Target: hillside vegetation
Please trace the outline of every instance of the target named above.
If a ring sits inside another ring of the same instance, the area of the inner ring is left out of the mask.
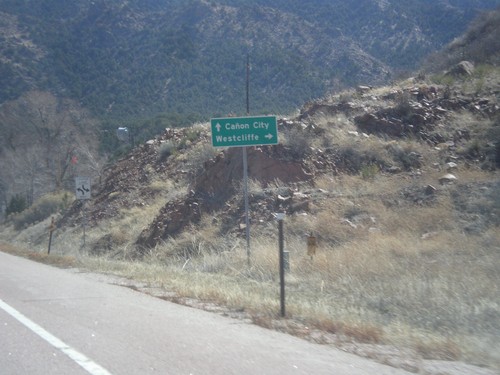
[[[425,55],[440,48],[461,33],[478,11],[495,8],[499,4],[497,0],[477,0],[473,2],[385,1],[366,0],[353,2],[336,1],[237,1],[182,1],[162,0],[153,2],[105,0],[87,2],[58,0],[22,1],[5,0],[0,5],[1,46],[0,51],[0,102],[16,99],[28,90],[46,90],[79,101],[85,108],[102,117],[122,120],[131,116],[142,118],[164,113],[196,114],[206,117],[245,112],[244,88],[246,55],[250,55],[252,67],[252,110],[264,113],[287,113],[308,100],[322,96],[328,91],[341,89],[357,84],[383,84],[392,78],[394,72],[415,69]]]

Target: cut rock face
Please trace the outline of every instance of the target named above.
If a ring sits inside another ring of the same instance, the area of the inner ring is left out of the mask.
[[[205,173],[199,177],[194,185],[193,189],[196,193],[204,202],[204,207],[213,210],[218,208],[230,197],[236,192],[237,187],[242,183],[243,175],[243,161],[241,148],[232,148],[227,151],[205,165]],[[265,186],[274,181],[278,180],[284,183],[290,183],[310,180],[313,176],[306,169],[300,161],[286,159],[286,152],[283,146],[278,145],[271,148],[251,148],[247,149],[248,161],[248,178],[257,180]]]
[[[240,148],[231,148],[205,164],[205,171],[195,182],[187,198],[167,203],[161,210],[159,214],[147,228],[142,232],[137,241],[137,245],[141,248],[150,248],[165,240],[182,232],[188,225],[198,223],[201,218],[201,212],[212,212],[222,209],[228,200],[237,193],[238,187],[242,182],[243,174],[243,163],[242,152]],[[286,184],[296,182],[309,180],[313,177],[299,161],[294,161],[286,159],[286,151],[282,145],[272,147],[247,149],[248,163],[248,178],[258,180],[263,186],[277,180]]]

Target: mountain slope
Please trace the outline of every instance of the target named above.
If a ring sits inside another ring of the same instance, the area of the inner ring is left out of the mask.
[[[102,0],[90,2],[64,1],[7,1],[0,3],[0,26],[4,42],[0,50],[0,66],[1,72],[0,101],[16,98],[27,89],[46,89],[74,98],[100,115],[123,118],[131,115],[148,116],[161,112],[197,113],[206,116],[233,112],[244,113],[245,61],[248,52],[252,64],[251,87],[252,110],[262,112],[286,112],[308,100],[322,95],[326,92],[357,84],[379,84],[387,81],[394,70],[413,69],[423,56],[459,35],[479,9],[490,9],[500,2],[491,0],[469,2],[387,1],[364,0],[360,2],[331,1],[327,2],[318,0],[303,2],[293,0],[253,1],[116,1]]]
[[[500,65],[500,8],[495,11],[484,13],[470,24],[466,33],[455,39],[443,50],[429,56],[424,65],[425,69],[433,71],[439,71],[444,69],[463,60],[467,60],[479,65],[481,64]]]

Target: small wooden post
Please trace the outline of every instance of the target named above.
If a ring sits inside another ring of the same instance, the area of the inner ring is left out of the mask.
[[[49,227],[49,239],[48,250],[48,254],[50,254],[53,231],[56,229],[55,222],[55,220],[53,216],[51,219],[51,223]]]
[[[307,255],[311,257],[311,261],[316,253],[317,247],[317,240],[315,236],[313,236],[313,232],[312,234],[311,232],[307,239]]]

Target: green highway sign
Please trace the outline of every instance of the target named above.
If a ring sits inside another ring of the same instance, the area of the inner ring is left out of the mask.
[[[214,147],[237,147],[259,145],[270,145],[278,143],[278,136],[276,116],[261,116],[257,117],[243,117],[215,118],[211,119],[212,143]]]

